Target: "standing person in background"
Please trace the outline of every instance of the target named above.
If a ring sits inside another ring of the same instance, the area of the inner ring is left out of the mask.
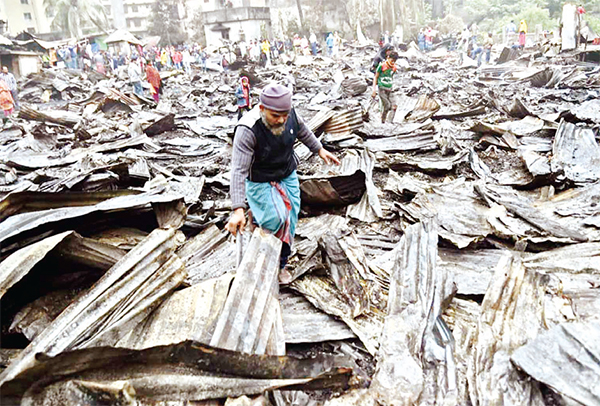
[[[315,56],[317,55],[317,38],[314,32],[311,32],[309,39],[310,42],[312,55]]]
[[[3,80],[6,84],[11,94],[15,108],[19,110],[18,94],[17,83],[15,78],[13,74],[9,72],[7,66],[2,66],[2,72],[0,75],[0,80]]]
[[[261,54],[261,60],[264,60],[265,64],[265,66],[270,66],[271,64],[271,46],[268,40],[268,39],[265,38],[262,42],[261,47],[262,56]]]
[[[462,32],[458,43],[459,61],[459,65],[462,65],[464,60],[464,55],[467,54],[471,37],[470,30],[466,27],[465,27]]]
[[[249,81],[248,77],[242,76],[240,79],[240,83],[236,90],[235,94],[237,99],[238,115],[238,120],[240,120],[244,113],[248,111],[252,108]]]
[[[430,28],[432,27],[427,27],[424,34],[425,34],[425,49],[426,51],[430,51],[432,50],[433,36],[433,30]]]
[[[333,55],[337,57],[339,53],[342,46],[342,38],[338,33],[337,30],[334,34],[334,40]]]
[[[519,46],[523,49],[526,43],[526,36],[528,28],[525,20],[521,20],[519,26],[518,30],[519,32]]]
[[[309,47],[309,42],[305,35],[301,39],[301,44],[302,54],[306,56],[310,54]]]
[[[97,52],[94,56],[93,59],[94,65],[97,72],[100,73],[105,74],[106,70],[104,64],[104,58],[101,52]]]
[[[333,57],[334,38],[332,33],[330,32],[327,37],[326,40],[327,50],[327,54],[329,57]]]
[[[491,50],[493,46],[493,36],[492,32],[488,32],[487,36],[484,40],[484,47],[486,58],[486,64],[489,64],[491,56]],[[478,60],[478,65],[480,65],[482,61]]]
[[[175,66],[175,69],[180,70],[184,69],[183,68],[182,64],[183,58],[182,54],[179,50],[175,50],[172,55],[173,62]]]
[[[511,20],[509,24],[505,27],[506,43],[504,44],[507,44],[511,46],[514,45],[514,38],[517,32],[517,27],[513,20]]]
[[[11,94],[10,90],[4,80],[0,79],[0,106],[4,113],[4,121],[5,123],[14,111],[14,101]]]
[[[422,52],[425,51],[425,36],[423,28],[421,28],[417,37],[419,50]]]
[[[163,69],[167,67],[169,58],[168,59],[167,51],[164,49],[163,49],[160,55],[160,62],[162,66]]]
[[[191,73],[191,62],[193,61],[193,57],[192,57],[190,52],[187,47],[183,50],[182,55],[182,60],[184,69],[187,73]]]
[[[391,112],[390,122],[393,122],[397,106],[392,94],[393,90],[393,78],[397,70],[395,63],[398,58],[398,54],[395,51],[390,53],[386,60],[379,65],[376,71],[373,83],[373,90],[372,97],[375,98],[379,93],[380,102],[382,113],[382,123],[385,123],[389,113]]]
[[[298,34],[294,34],[293,41],[293,45],[295,54],[298,55],[301,53],[301,40]]]
[[[159,72],[153,67],[149,60],[145,70],[146,75],[146,79],[150,84],[152,86],[151,90],[154,101],[158,103],[160,98],[158,94],[162,92],[161,85],[161,80]]]
[[[129,79],[133,86],[134,90],[134,94],[139,96],[143,96],[143,90],[141,80],[142,82],[142,73],[139,65],[137,61],[137,54],[132,54],[131,60],[128,65],[127,72]],[[149,63],[151,62],[149,58]]]

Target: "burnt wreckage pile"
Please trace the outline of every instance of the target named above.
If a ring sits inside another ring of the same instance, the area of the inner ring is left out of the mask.
[[[370,99],[368,60],[374,49],[348,47],[342,63],[323,58],[298,57],[287,64],[248,72],[255,90],[272,80],[295,85],[296,108],[329,149],[343,159],[341,167],[325,167],[302,146],[298,147],[303,207],[289,266],[278,272],[279,240],[257,229],[235,241],[222,230],[231,210],[228,197],[231,138],[235,124],[232,95],[239,73],[165,74],[165,95],[159,104],[134,96],[126,80],[68,71],[46,71],[21,83],[22,110],[0,133],[0,295],[2,335],[0,390],[2,405],[110,404],[115,405],[257,404],[332,405],[485,405],[600,404],[600,147],[598,143],[600,72],[597,66],[580,62],[572,55],[545,57],[538,53],[478,69],[458,65],[456,56],[437,50],[425,57],[410,46],[399,61],[398,106],[394,124],[376,124],[377,113]]]

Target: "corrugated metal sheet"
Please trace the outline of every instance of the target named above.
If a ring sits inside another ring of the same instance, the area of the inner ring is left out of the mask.
[[[286,343],[306,343],[321,342],[331,340],[342,340],[355,337],[355,334],[350,330],[346,324],[323,312],[315,307],[303,297],[289,292],[280,295],[280,300],[283,316],[283,324],[285,339]]]
[[[73,114],[65,111],[53,111],[51,115],[27,106],[26,105],[22,105],[19,112],[19,117],[21,118],[43,122],[49,122],[58,124],[63,125],[69,127],[73,127],[81,121],[81,116],[77,114]]]
[[[95,212],[108,212],[138,208],[146,206],[152,203],[164,203],[179,200],[181,196],[173,195],[165,195],[144,193],[144,194],[121,196],[106,200],[92,206],[67,207],[20,214],[12,216],[0,223],[0,245],[10,238],[26,231],[34,229],[39,226],[46,225],[69,219],[79,218]]]
[[[438,145],[435,139],[435,131],[424,131],[416,134],[409,134],[386,138],[374,139],[370,139],[365,142],[366,147],[373,151],[394,152],[421,150],[425,151],[437,149]]]
[[[52,250],[65,239],[73,233],[73,231],[67,231],[42,240],[36,243],[16,251],[0,263],[0,298],[15,284],[20,280],[40,261]]]
[[[595,182],[600,179],[600,147],[595,138],[595,133],[593,129],[588,127],[581,127],[565,121],[562,121],[554,139],[552,150],[551,167],[553,173],[563,173],[565,178],[577,183]]]
[[[278,310],[278,278],[281,241],[272,235],[265,232],[261,228],[256,228],[239,266],[226,302],[217,322],[214,333],[209,344],[221,348],[255,354],[264,354],[273,349],[276,355],[284,355],[285,351],[284,337],[279,337],[277,332],[281,330],[281,314]],[[270,345],[270,341],[276,344]]]
[[[0,376],[0,384],[12,379],[20,373],[33,365],[37,353],[55,355],[65,350],[85,346],[88,340],[101,336],[104,331],[127,320],[131,320],[168,292],[165,283],[172,289],[177,280],[183,280],[183,262],[173,254],[183,236],[173,229],[156,229],[146,239],[127,254],[84,294],[74,302],[54,320],[55,321],[32,341]],[[111,337],[118,340],[116,334]]]
[[[176,344],[188,340],[196,341],[208,344],[214,331],[217,320],[225,304],[233,274],[229,273],[218,278],[211,279],[179,291],[175,292],[142,322],[137,325],[129,334],[121,339],[116,346],[125,348],[140,349],[163,345]]]
[[[388,302],[388,310],[382,334],[377,370],[370,389],[376,393],[376,398],[385,403],[392,402],[400,396],[409,403],[417,403],[423,401],[434,404],[436,399],[454,399],[456,404],[456,364],[454,358],[454,342],[441,317],[444,304],[452,294],[453,285],[446,272],[437,268],[438,246],[437,220],[428,219],[406,229],[402,238],[394,272],[391,278]],[[421,385],[414,385],[413,381],[405,380],[407,375],[424,383]],[[447,343],[440,331],[446,331],[449,336]],[[402,365],[403,370],[401,374],[397,372],[398,365]]]
[[[329,120],[333,117],[335,113],[332,109],[328,108],[324,108],[318,112],[308,123],[306,123],[308,127],[311,131],[315,132]]]
[[[328,122],[324,125],[324,131],[330,134],[350,134],[362,128],[363,124],[363,116],[361,107],[357,107],[343,112],[335,113]]]
[[[300,219],[296,229],[296,235],[303,237],[303,238],[314,239],[321,235],[328,230],[335,232],[342,229],[346,228],[349,219],[341,216],[330,214],[324,214],[316,217],[309,217]]]

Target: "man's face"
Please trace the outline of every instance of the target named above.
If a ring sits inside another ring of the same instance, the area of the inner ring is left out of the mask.
[[[5,66],[2,67],[2,72],[6,74],[7,72],[8,74],[8,68]]]
[[[277,136],[282,134],[285,129],[285,124],[289,115],[289,111],[282,111],[284,112],[275,111],[265,108],[261,105],[260,107],[262,120],[265,125],[273,134]]]

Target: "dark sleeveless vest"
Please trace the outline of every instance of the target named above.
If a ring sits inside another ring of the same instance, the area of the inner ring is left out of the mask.
[[[289,176],[297,167],[297,161],[294,151],[294,145],[299,128],[295,111],[292,108],[286,122],[284,131],[280,136],[275,136],[264,124],[260,118],[256,120],[252,126],[246,125],[245,121],[243,117],[239,125],[243,125],[251,129],[255,136],[256,140],[256,144],[254,152],[254,156],[249,175],[249,180],[255,182],[264,182],[279,181]]]

